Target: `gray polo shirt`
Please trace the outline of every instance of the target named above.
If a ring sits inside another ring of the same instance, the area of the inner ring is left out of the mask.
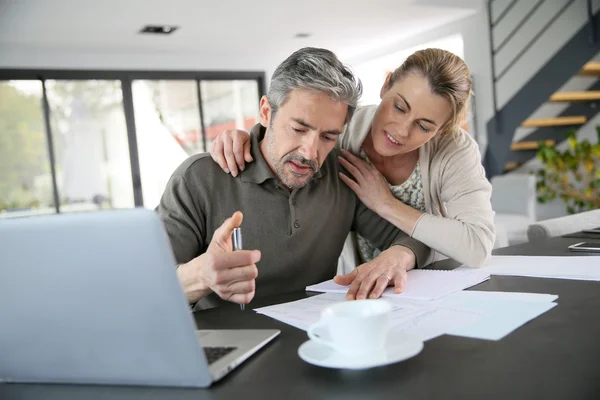
[[[320,169],[305,186],[291,192],[281,185],[263,157],[259,144],[266,131],[261,125],[256,125],[251,132],[253,162],[246,165],[246,169],[236,177],[226,174],[206,153],[192,156],[180,165],[170,179],[157,209],[167,230],[177,263],[185,263],[205,252],[216,229],[237,210],[244,214],[242,227],[244,249],[259,249],[263,255],[257,265],[258,273],[255,298],[291,291],[302,290],[308,285],[331,279],[336,273],[337,261],[349,232],[354,229],[378,248],[384,249],[395,244],[407,246],[416,254],[418,267],[427,259],[429,248],[405,234],[364,206],[353,192],[338,178],[338,172],[343,170],[336,159],[340,152],[335,148],[328,156]],[[213,306],[221,300],[214,294],[199,303],[201,308]]]

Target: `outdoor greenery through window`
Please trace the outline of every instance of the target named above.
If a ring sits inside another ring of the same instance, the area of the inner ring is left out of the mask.
[[[54,213],[53,194],[48,151],[43,117],[42,98],[42,86],[40,81],[1,81],[0,86],[0,218],[11,212],[16,215],[30,212],[41,213]]]

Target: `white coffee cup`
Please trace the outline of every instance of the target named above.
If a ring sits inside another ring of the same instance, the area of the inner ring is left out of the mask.
[[[390,318],[392,307],[390,303],[381,299],[368,299],[342,302],[329,306],[322,311],[320,321],[310,326],[308,330],[308,335],[310,339],[318,343],[328,346],[341,353],[356,355],[380,351],[384,348],[390,327]]]

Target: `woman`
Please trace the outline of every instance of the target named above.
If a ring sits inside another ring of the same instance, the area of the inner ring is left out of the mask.
[[[485,264],[491,253],[495,238],[491,201],[491,186],[486,178],[477,144],[460,126],[467,113],[472,83],[470,73],[464,61],[450,52],[438,49],[426,49],[415,52],[398,68],[388,76],[380,92],[381,102],[378,106],[365,106],[356,111],[339,142],[344,156],[338,159],[351,176],[340,174],[340,178],[352,189],[366,206],[411,236],[430,247],[433,251],[427,263],[446,257],[474,267]],[[242,131],[229,131],[220,135],[213,144],[212,157],[226,171],[236,175],[238,167],[243,170],[244,161],[250,162],[248,135]],[[378,252],[364,239],[359,237],[357,241],[361,262],[369,261]]]

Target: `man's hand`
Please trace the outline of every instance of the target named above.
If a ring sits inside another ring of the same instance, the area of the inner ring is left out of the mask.
[[[388,286],[393,285],[395,293],[401,293],[407,280],[407,271],[414,268],[416,261],[415,255],[409,248],[402,246],[394,245],[369,262],[361,265],[348,274],[334,277],[335,283],[345,286],[350,285],[347,295],[347,300],[357,300],[369,298],[374,299],[379,298]]]
[[[255,280],[258,274],[256,264],[262,256],[258,250],[243,250],[233,251],[231,239],[233,229],[240,226],[243,218],[242,213],[238,211],[230,218],[225,221],[215,232],[206,253],[185,264],[179,266],[178,275],[190,303],[194,303],[212,292],[216,293],[222,299],[242,304],[250,303],[255,294]]]
[[[251,145],[250,136],[247,131],[239,130],[227,130],[220,134],[213,140],[210,154],[213,160],[227,173],[231,173],[234,177],[238,175],[238,170],[243,171],[245,167],[245,163],[254,161],[251,155]]]

